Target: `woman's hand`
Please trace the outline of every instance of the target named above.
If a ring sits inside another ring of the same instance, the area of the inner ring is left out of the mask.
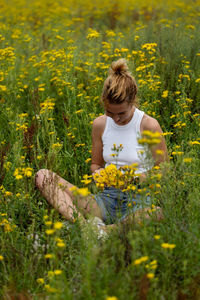
[[[105,169],[103,168],[98,168],[100,169],[96,169],[92,174],[94,182],[96,182],[96,180],[94,180],[94,175],[96,174],[100,174],[101,170]]]
[[[92,176],[97,173],[100,174],[100,171],[104,169],[105,168],[100,168],[96,170],[92,173]]]
[[[140,183],[144,183],[145,182],[147,177],[146,173],[142,173],[138,174],[138,175],[137,179],[138,178]]]

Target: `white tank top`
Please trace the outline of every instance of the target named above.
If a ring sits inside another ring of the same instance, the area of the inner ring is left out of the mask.
[[[147,158],[146,152],[144,147],[138,143],[138,138],[141,138],[140,127],[141,121],[145,112],[139,110],[136,107],[132,119],[126,125],[120,126],[115,123],[112,118],[106,116],[106,124],[104,132],[102,136],[103,148],[103,156],[105,163],[105,167],[111,164],[115,164],[118,168],[126,165],[130,165],[134,163],[138,163],[136,174],[145,172],[151,168],[152,164]],[[110,155],[115,153],[111,149],[113,148],[113,144],[116,144],[116,146],[123,145],[123,149],[119,153],[118,158],[112,156]]]

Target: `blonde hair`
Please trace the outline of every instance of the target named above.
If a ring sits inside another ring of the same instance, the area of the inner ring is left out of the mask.
[[[102,94],[102,100],[103,102],[107,101],[112,104],[119,104],[125,101],[129,103],[130,104],[138,104],[136,97],[137,91],[137,87],[135,79],[134,79],[129,71],[127,64],[125,59],[122,58],[118,60],[113,62],[112,61],[111,67],[109,71],[109,75],[105,81],[104,84]]]

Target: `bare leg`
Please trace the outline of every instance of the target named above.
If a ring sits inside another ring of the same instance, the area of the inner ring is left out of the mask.
[[[59,211],[66,219],[70,220],[74,220],[74,212],[79,216],[81,220],[84,220],[83,216],[92,215],[97,217],[102,218],[101,210],[95,200],[91,196],[87,197],[74,197],[70,189],[75,186],[73,185],[62,178],[55,173],[51,171],[44,169],[40,169],[37,173],[35,177],[35,183],[38,188],[42,194],[53,207]]]
[[[163,219],[163,215],[162,210],[161,208],[157,206],[152,209],[150,208],[146,208],[136,211],[135,214],[136,221],[141,221],[143,219],[149,219],[153,217],[154,218],[159,221]]]
[[[133,214],[128,215],[122,222],[123,223],[130,222],[128,221],[133,221],[137,223],[141,223],[144,219],[149,219],[153,217],[159,221],[163,219],[163,215],[162,210],[160,207],[154,207],[153,209],[149,208],[140,209],[138,210]]]

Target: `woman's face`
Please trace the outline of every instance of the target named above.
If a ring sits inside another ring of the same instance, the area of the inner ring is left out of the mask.
[[[132,104],[130,104],[125,101],[120,104],[111,104],[107,101],[105,101],[104,106],[105,110],[105,114],[113,119],[116,124],[121,126],[127,124],[131,119],[133,115],[135,108]]]

